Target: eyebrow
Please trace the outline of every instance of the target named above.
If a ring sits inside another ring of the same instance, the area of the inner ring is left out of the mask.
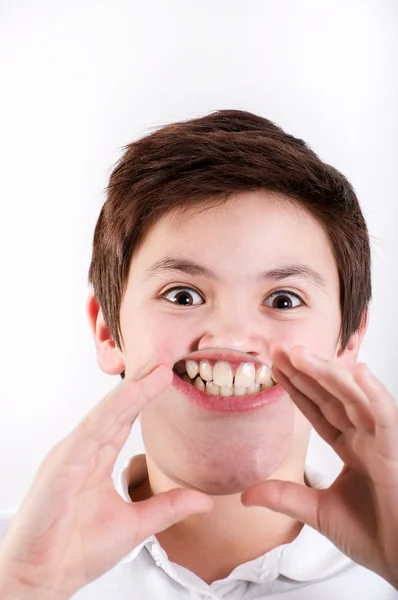
[[[180,258],[168,257],[158,261],[146,270],[144,279],[149,280],[164,273],[181,273],[193,276],[200,276],[215,280],[220,280],[215,272],[210,269],[191,260]],[[255,275],[254,279],[261,281],[281,281],[293,277],[297,277],[310,280],[315,286],[323,290],[327,287],[324,278],[316,271],[307,265],[299,263],[274,268],[269,270],[259,272]]]

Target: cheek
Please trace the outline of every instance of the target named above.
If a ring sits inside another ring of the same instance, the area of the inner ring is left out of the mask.
[[[162,314],[145,313],[141,311],[137,311],[137,317],[130,315],[121,319],[121,328],[123,333],[124,345],[124,355],[126,366],[126,374],[134,377],[134,372],[138,370],[153,357],[155,353],[163,349],[167,349],[176,360],[191,350],[190,327],[183,327],[181,321],[179,324],[176,319],[168,318]]]
[[[335,355],[339,340],[340,326],[340,316],[331,314],[329,319],[322,315],[317,318],[305,319],[295,322],[290,322],[281,332],[280,340],[285,342],[291,347],[295,345],[305,345],[309,350],[325,359],[332,359]]]

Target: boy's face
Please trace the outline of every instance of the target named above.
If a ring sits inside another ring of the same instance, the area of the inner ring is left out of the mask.
[[[274,195],[262,191],[239,194],[221,206],[185,214],[182,219],[171,214],[159,220],[148,233],[132,260],[126,291],[121,308],[120,320],[124,350],[110,349],[110,342],[98,346],[99,364],[108,373],[125,370],[127,378],[133,377],[157,350],[167,349],[175,360],[195,350],[211,348],[227,348],[253,354],[270,366],[268,352],[271,341],[284,341],[290,346],[300,343],[324,358],[347,363],[356,359],[357,348],[355,343],[343,352],[339,352],[339,334],[341,322],[338,273],[332,250],[322,227],[313,217],[288,201],[282,201]],[[310,425],[293,404],[294,430],[288,437],[275,409],[270,412],[267,406],[249,413],[215,414],[200,408],[174,387],[171,387],[145,407],[141,415],[142,432],[146,450],[154,464],[173,481],[214,493],[235,493],[270,476],[284,456],[280,473],[290,475],[303,466]],[[153,267],[167,258],[203,266],[203,274],[197,269],[172,270]]]

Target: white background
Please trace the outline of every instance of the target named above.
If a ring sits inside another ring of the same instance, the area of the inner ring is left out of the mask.
[[[97,367],[94,346],[84,313],[93,228],[104,198],[102,192],[122,146],[159,125],[224,108],[241,108],[262,114],[309,142],[322,158],[338,167],[352,181],[360,199],[374,239],[374,294],[370,327],[361,356],[398,398],[397,352],[395,342],[398,326],[397,280],[398,246],[397,232],[398,152],[398,3],[394,0],[353,1],[283,0],[236,1],[228,0],[174,0],[145,2],[129,0],[2,0],[0,7],[0,161],[1,211],[0,215],[1,317],[0,508],[12,508],[20,502],[42,458],[119,379],[103,375]],[[142,447],[137,425],[117,464]]]

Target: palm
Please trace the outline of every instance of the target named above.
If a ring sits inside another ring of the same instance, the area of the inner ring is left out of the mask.
[[[388,436],[376,435],[370,430],[366,432],[351,428],[337,439],[333,447],[343,461],[345,466],[332,486],[322,492],[323,496],[319,509],[320,531],[330,539],[346,554],[354,560],[370,568],[377,556],[393,561],[398,555],[398,540],[389,509],[398,501],[398,457],[396,453],[397,447],[391,446]],[[395,514],[395,521],[398,526],[398,514]]]
[[[89,581],[92,581],[110,569],[141,541],[140,534],[140,522],[139,511],[132,505],[128,505],[117,493],[112,484],[86,491],[76,500],[72,500],[67,522],[59,522],[59,532],[55,532],[52,548],[57,551],[53,555],[54,565],[59,565],[61,573],[67,573],[74,572],[76,579],[74,585],[77,590]],[[56,536],[64,540],[58,533],[66,527],[71,533],[68,539],[65,539],[62,545],[57,547],[55,540]]]
[[[176,489],[133,504],[126,503],[115,490],[112,478],[114,464],[129,434],[132,424],[146,402],[160,393],[170,383],[172,371],[162,366],[155,369],[137,383],[124,381],[93,409],[71,434],[55,446],[44,460],[3,544],[0,560],[9,572],[17,571],[19,565],[24,564],[23,581],[38,590],[47,582],[55,596],[68,598],[79,589],[111,568],[139,543],[149,536],[163,530],[191,514],[210,510],[214,504],[207,496],[196,491]]]
[[[357,365],[352,373],[339,369],[332,364],[316,357],[306,355],[300,347],[288,352],[284,347],[274,346],[273,354],[274,372],[278,380],[319,434],[336,452],[344,462],[343,470],[331,487],[324,490],[313,490],[296,484],[275,481],[265,482],[246,491],[242,499],[246,505],[259,504],[289,515],[315,528],[355,561],[377,572],[398,586],[398,410],[393,400],[380,382],[372,378],[364,365]]]
[[[377,520],[371,490],[365,478],[352,469],[346,467],[330,488],[322,491],[322,497],[319,502],[318,517],[318,529],[348,556],[355,561],[370,566],[374,557],[374,547],[377,543]]]
[[[60,485],[56,491],[57,501],[46,505],[47,510],[42,512],[41,524],[36,520],[36,528],[40,527],[41,532],[45,531],[45,535],[37,535],[34,554],[35,566],[40,568],[41,564],[54,573],[59,571],[59,577],[63,579],[65,572],[74,578],[70,582],[72,591],[78,589],[110,569],[140,541],[140,511],[133,505],[127,504],[116,491],[109,475],[104,480],[99,480],[100,473],[96,471],[88,473],[86,469],[69,469],[62,479],[65,485]],[[86,476],[86,483],[78,491],[79,481]]]

